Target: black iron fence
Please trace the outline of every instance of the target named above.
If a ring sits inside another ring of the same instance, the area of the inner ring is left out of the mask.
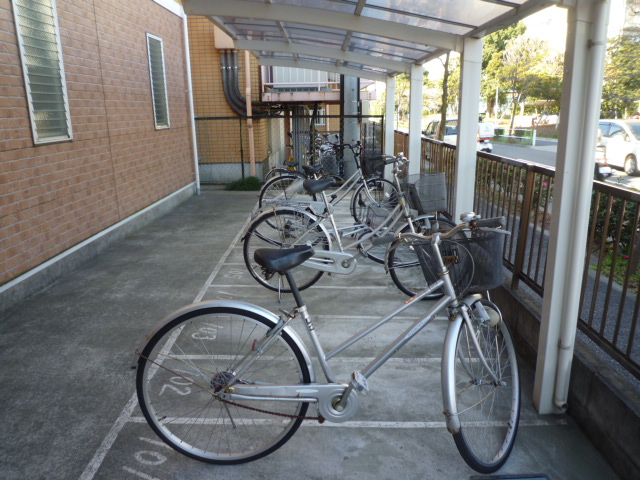
[[[591,205],[589,234],[582,287],[579,327],[589,338],[636,377],[640,379],[640,330],[638,326],[640,299],[638,294],[640,254],[640,193],[594,180]],[[544,292],[544,276],[547,258],[550,221],[553,210],[555,169],[478,152],[474,210],[484,217],[505,216],[512,234],[504,249],[504,263],[512,272],[511,289],[517,289],[523,282],[541,297]],[[455,147],[438,141],[423,139],[423,171],[446,172],[449,192],[455,191]]]

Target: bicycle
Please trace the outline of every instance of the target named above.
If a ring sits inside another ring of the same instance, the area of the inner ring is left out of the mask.
[[[334,205],[330,203],[325,192],[331,186],[331,180],[310,181],[306,179],[303,183],[309,194],[320,194],[323,202],[299,201],[276,201],[271,209],[260,212],[251,222],[242,237],[244,262],[252,277],[259,283],[269,289],[281,293],[291,293],[280,277],[269,276],[254,260],[254,250],[266,247],[288,248],[306,244],[314,246],[317,254],[294,271],[299,290],[308,288],[319,280],[324,273],[349,274],[355,270],[357,263],[356,255],[348,250],[356,249],[360,255],[381,264],[385,264],[387,246],[377,240],[400,227],[400,231],[423,233],[450,229],[456,224],[436,214],[426,214],[415,218],[400,184],[400,178],[408,167],[408,160],[403,156],[385,158],[385,164],[394,164],[393,175],[396,190],[400,191],[400,195],[391,199],[388,205],[368,205],[364,223],[338,228],[334,214]],[[354,237],[353,241],[343,245],[342,238]],[[331,228],[324,227],[327,222]]]
[[[360,159],[362,147],[359,140],[355,146],[350,144],[334,144],[335,148],[349,148],[353,152],[356,168],[353,174],[345,181],[337,180],[339,185],[337,189],[329,192],[330,202],[335,205],[352,193],[350,210],[355,222],[359,224],[364,223],[367,212],[370,205],[380,206],[395,201],[399,194],[399,190],[391,181],[381,178],[384,167],[384,157],[382,156],[364,161]],[[313,202],[318,200],[315,194],[310,194],[302,188],[302,179],[300,175],[281,175],[264,184],[260,191],[258,203],[258,211],[274,200],[292,200],[312,198]]]
[[[496,219],[484,220],[473,219],[443,234],[435,233],[431,238],[411,233],[398,235],[401,240],[426,246],[420,261],[437,265],[440,279],[390,313],[364,328],[330,352],[326,353],[291,271],[313,256],[313,247],[303,246],[287,250],[265,249],[255,251],[256,260],[266,269],[287,278],[296,304],[292,311],[278,315],[260,307],[239,301],[208,301],[187,306],[168,316],[148,335],[146,343],[136,351],[138,356],[136,386],[139,403],[146,420],[159,437],[177,451],[195,459],[216,464],[236,464],[256,460],[275,451],[291,438],[304,420],[346,422],[358,412],[360,401],[358,393],[368,391],[367,379],[445,309],[449,320],[445,337],[441,368],[441,382],[446,426],[465,462],[480,473],[492,473],[506,463],[515,441],[520,413],[520,382],[514,345],[507,326],[497,306],[473,292],[502,284],[500,228]],[[392,320],[430,292],[441,288],[446,293],[363,368],[357,369],[343,382],[338,382],[329,364],[330,360]],[[290,323],[299,316],[303,321],[325,380],[318,382],[311,355]],[[473,261],[486,255],[501,266],[488,272],[474,270]],[[464,230],[466,240],[448,240]],[[394,395],[403,395],[402,385],[393,390]]]

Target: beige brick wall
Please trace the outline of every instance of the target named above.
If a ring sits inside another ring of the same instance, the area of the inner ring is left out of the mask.
[[[246,121],[241,119],[228,104],[224,94],[220,53],[215,44],[213,23],[204,17],[190,16],[188,20],[191,58],[194,105],[197,117],[210,117],[196,122],[198,131],[198,153],[201,163],[217,163],[240,162],[244,151],[244,161],[249,162],[248,135]],[[268,120],[254,120],[254,143],[256,162],[261,162],[268,157]],[[259,65],[252,54],[250,63],[252,84],[251,88],[253,101],[259,101],[261,97],[261,78]],[[245,62],[244,51],[237,51],[239,70],[239,91],[245,97]]]
[[[74,139],[69,142],[40,145],[33,144],[11,1],[0,0],[0,200],[0,285],[33,268],[69,248],[194,181],[195,176],[191,146],[182,20],[151,0],[87,2],[83,0],[56,0]],[[157,131],[154,124],[146,40],[147,32],[162,38],[164,45],[171,128]]]

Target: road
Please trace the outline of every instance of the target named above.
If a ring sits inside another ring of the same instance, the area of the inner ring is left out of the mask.
[[[530,161],[555,168],[557,144],[557,140],[549,139],[538,139],[535,147],[529,146],[499,143],[493,142],[494,149],[492,153],[509,158]],[[640,177],[634,177],[624,174],[624,172],[614,169],[614,175],[605,181],[614,184],[630,189],[640,191]]]

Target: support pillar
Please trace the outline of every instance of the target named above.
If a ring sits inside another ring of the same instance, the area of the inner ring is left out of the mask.
[[[409,146],[408,159],[410,160],[409,169],[409,174],[416,174],[420,172],[421,154],[421,132],[423,101],[423,85],[424,81],[422,65],[412,65],[410,79],[410,98],[409,139]]]
[[[385,115],[384,122],[385,126],[384,137],[384,154],[394,156],[395,154],[395,104],[396,82],[396,76],[388,76],[386,80],[386,94]],[[385,178],[390,178],[391,174],[391,166],[385,166]]]
[[[473,210],[477,153],[476,149],[479,115],[479,105],[482,71],[482,61],[483,39],[465,38],[461,60],[460,98],[458,122],[456,161],[455,196],[453,204],[453,218],[457,221],[462,213]]]

